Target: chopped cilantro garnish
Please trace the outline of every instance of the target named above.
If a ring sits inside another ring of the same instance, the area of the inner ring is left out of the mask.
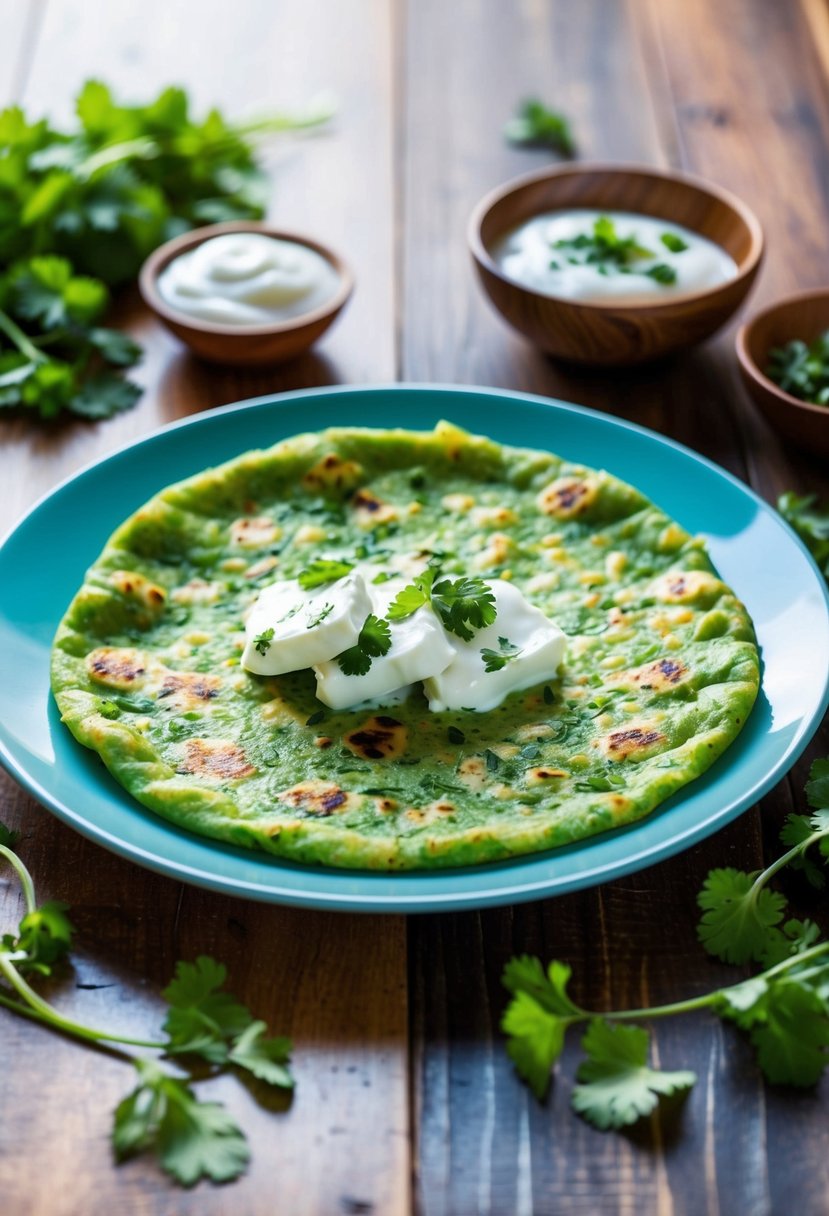
[[[298,583],[304,590],[309,590],[343,578],[354,568],[352,563],[340,560],[317,559],[298,575]]]
[[[796,338],[779,347],[772,348],[768,354],[765,374],[786,392],[811,404],[829,406],[829,330],[826,330],[809,343]]]
[[[659,263],[643,271],[646,275],[662,285],[669,285],[675,283],[677,278],[676,270],[672,267],[664,263]]]
[[[274,636],[274,628],[272,627],[266,629],[254,638],[254,646],[256,650],[260,655],[264,656],[270,648],[272,640]]]
[[[679,253],[686,251],[689,247],[687,243],[677,234],[669,232],[665,232],[660,235],[660,239],[662,243],[670,252]]]
[[[498,637],[499,651],[485,647],[480,652],[484,661],[485,671],[489,673],[498,671],[504,668],[508,662],[520,655],[521,650],[508,641],[506,637]]]
[[[306,617],[306,628],[309,630],[316,627],[330,615],[334,608],[333,603],[326,603],[315,618],[311,619]]]
[[[366,619],[361,630],[356,644],[337,656],[337,662],[344,674],[350,676],[362,676],[368,672],[374,659],[385,655],[391,646],[390,627],[385,619],[369,614]]]

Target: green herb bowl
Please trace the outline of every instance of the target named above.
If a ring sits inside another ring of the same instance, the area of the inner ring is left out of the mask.
[[[799,293],[779,300],[754,316],[739,330],[736,340],[736,350],[743,382],[753,401],[766,419],[785,439],[814,457],[829,459],[829,407],[807,403],[785,391],[765,374],[770,351],[794,339],[801,339],[808,344],[829,328],[829,287]]]
[[[470,219],[468,241],[479,279],[492,304],[507,322],[546,352],[571,362],[593,365],[630,365],[654,359],[707,338],[731,318],[744,301],[756,278],[764,253],[764,238],[758,219],[739,199],[718,187],[691,176],[639,166],[582,164],[561,166],[524,176],[496,189],[479,203]],[[737,275],[727,282],[698,292],[679,294],[645,303],[588,303],[542,293],[504,276],[492,252],[498,241],[519,224],[541,213],[575,208],[625,211],[658,218],[684,226],[721,246],[736,261]]]
[[[161,245],[145,261],[139,274],[139,289],[145,303],[168,329],[202,359],[215,363],[249,366],[276,364],[298,356],[314,344],[337,318],[352,294],[354,281],[351,270],[339,255],[319,242],[301,234],[256,221],[231,221],[194,229]],[[286,320],[256,325],[232,325],[206,321],[189,316],[168,304],[158,289],[158,277],[172,260],[213,237],[238,232],[255,232],[308,247],[327,260],[337,274],[338,286],[333,295],[316,308]]]

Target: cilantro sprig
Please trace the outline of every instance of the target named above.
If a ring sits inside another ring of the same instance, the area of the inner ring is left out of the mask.
[[[367,674],[375,658],[385,656],[391,645],[390,626],[386,620],[369,613],[361,629],[356,643],[338,656],[336,661],[346,676],[361,676]]]
[[[814,859],[829,860],[829,759],[814,762],[805,791],[811,814],[789,816],[780,836],[788,850],[762,872],[748,873],[730,868],[711,871],[698,898],[702,914],[697,933],[707,951],[726,963],[758,962],[763,969],[752,977],[696,997],[657,1007],[597,1014],[576,1004],[567,991],[572,971],[564,962],[552,961],[545,971],[539,959],[523,956],[509,961],[502,980],[512,997],[502,1019],[509,1054],[518,1072],[540,1101],[546,1094],[570,1027],[587,1024],[581,1046],[587,1055],[578,1068],[571,1104],[585,1119],[602,1130],[623,1128],[652,1112],[663,1096],[686,1093],[697,1080],[690,1070],[664,1071],[648,1065],[648,1033],[642,1028],[628,1023],[705,1010],[734,1023],[750,1038],[761,1070],[770,1082],[806,1087],[815,1084],[829,1062],[829,940],[821,938],[817,924],[786,916],[786,899],[768,885],[784,866],[799,867],[815,886],[824,887],[824,874]]]
[[[144,1152],[154,1153],[164,1171],[181,1186],[191,1186],[204,1177],[218,1183],[230,1181],[243,1173],[251,1155],[243,1132],[222,1104],[201,1100],[192,1087],[197,1072],[200,1080],[230,1069],[286,1091],[294,1086],[289,1067],[291,1044],[287,1038],[267,1036],[267,1027],[223,987],[227,977],[225,966],[206,956],[177,964],[175,975],[163,993],[167,1006],[163,1039],[131,1037],[87,1025],[61,1013],[32,987],[27,977],[49,977],[70,952],[73,932],[66,905],[53,901],[38,906],[32,876],[16,852],[16,838],[0,823],[0,860],[10,864],[19,881],[26,909],[16,934],[7,932],[0,940],[0,1006],[84,1042],[104,1045],[136,1068],[138,1084],[115,1109],[112,1136],[114,1153],[118,1162]],[[138,1048],[155,1054],[130,1055],[123,1048]]]
[[[504,125],[504,136],[509,143],[534,147],[548,147],[568,157],[572,157],[576,150],[570,123],[563,113],[551,109],[537,98],[529,98],[520,103],[517,114]]]
[[[521,649],[513,644],[505,637],[498,636],[498,650],[487,648],[481,648],[481,655],[484,661],[484,668],[487,674],[501,670],[513,659],[521,655]]]
[[[437,582],[435,569],[428,569],[419,575],[396,596],[388,610],[388,619],[393,621],[405,619],[426,604],[430,604],[446,629],[467,641],[472,640],[475,631],[492,624],[496,618],[495,596],[487,583],[476,577],[461,577],[454,580],[441,577]]]

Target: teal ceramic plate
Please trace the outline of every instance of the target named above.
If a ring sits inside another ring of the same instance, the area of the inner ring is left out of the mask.
[[[502,391],[443,387],[394,386],[311,390],[256,401],[186,420],[127,447],[59,486],[18,525],[0,549],[0,654],[5,655],[0,686],[0,757],[13,775],[59,817],[101,845],[154,870],[219,891],[272,902],[342,910],[413,912],[481,907],[549,896],[611,880],[677,853],[729,822],[781,779],[813,734],[829,701],[829,617],[826,587],[809,555],[780,518],[741,483],[691,451],[631,424],[574,406]],[[174,827],[137,805],[106,773],[96,755],[80,747],[61,725],[49,692],[49,651],[57,624],[83,576],[116,525],[161,487],[242,452],[303,430],[338,424],[431,428],[441,417],[508,443],[545,448],[593,466],[602,466],[637,486],[692,532],[703,532],[720,573],[745,601],[757,628],[764,664],[761,696],[743,732],[711,770],[640,823],[581,844],[496,865],[430,873],[384,875],[299,866],[198,838]]]

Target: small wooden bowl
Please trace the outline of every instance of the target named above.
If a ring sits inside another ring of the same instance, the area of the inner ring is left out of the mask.
[[[139,288],[144,301],[169,330],[203,359],[217,363],[252,366],[286,361],[304,352],[326,331],[340,313],[352,293],[354,282],[351,270],[337,254],[315,240],[256,221],[233,221],[201,227],[169,241],[157,248],[144,262],[139,275]],[[311,311],[283,321],[258,325],[232,325],[206,321],[191,317],[169,305],[158,292],[157,277],[173,259],[211,238],[236,232],[254,232],[307,246],[329,262],[339,277],[339,286],[332,298]]]
[[[769,423],[779,431],[784,438],[815,456],[829,458],[829,408],[805,402],[786,392],[766,376],[764,371],[770,350],[797,338],[809,343],[829,328],[829,289],[817,289],[789,296],[766,308],[741,327],[736,338],[736,347],[742,379],[753,400]]]
[[[724,324],[743,302],[760,268],[764,245],[761,226],[751,211],[730,193],[693,177],[641,167],[597,164],[558,167],[519,178],[493,191],[478,204],[470,220],[468,240],[480,280],[496,309],[515,328],[544,350],[563,359],[584,364],[625,365],[640,363],[703,340]],[[505,277],[490,251],[498,240],[521,223],[540,213],[573,208],[628,211],[677,223],[710,238],[734,258],[739,271],[733,280],[712,288],[645,304],[587,303],[544,294]]]

